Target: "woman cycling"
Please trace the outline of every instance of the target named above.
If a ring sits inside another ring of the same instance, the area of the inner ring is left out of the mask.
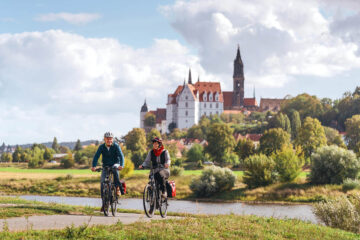
[[[164,149],[164,147],[160,138],[157,137],[153,139],[152,138],[153,148],[148,154],[145,160],[142,165],[139,166],[140,169],[144,167],[149,167],[151,162],[154,170],[154,175],[155,181],[159,183],[161,192],[162,192],[162,197],[165,198],[167,197],[167,193],[165,184],[170,175],[170,169],[169,171],[170,163],[171,163],[170,156],[168,151]]]

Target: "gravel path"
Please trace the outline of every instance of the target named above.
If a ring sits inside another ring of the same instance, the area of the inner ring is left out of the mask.
[[[137,221],[148,221],[152,220],[148,218],[143,214],[122,213],[118,213],[116,217],[95,216],[73,215],[55,215],[35,216],[31,216],[27,218],[23,217],[10,218],[6,219],[0,219],[0,231],[4,231],[4,224],[7,224],[9,231],[21,231],[31,229],[35,230],[54,229],[62,229],[73,224],[75,226],[80,226],[85,224],[89,224],[89,226],[96,225],[109,225],[117,223],[119,221],[125,224],[129,224],[133,223]],[[155,216],[151,219],[156,219],[156,220],[163,219],[159,216]],[[167,219],[173,218],[175,217],[167,217]]]

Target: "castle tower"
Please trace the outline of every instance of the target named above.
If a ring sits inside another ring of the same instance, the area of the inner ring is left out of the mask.
[[[146,98],[142,107],[141,106],[140,117],[140,128],[144,128],[145,125],[144,124],[145,116],[148,111],[148,108],[146,102]]]
[[[240,47],[238,46],[236,58],[234,61],[234,65],[233,84],[233,92],[232,107],[235,108],[239,108],[243,106],[244,106],[244,77],[243,64],[240,53]]]
[[[192,78],[191,73],[191,69],[189,69],[188,83],[188,84],[192,84]]]

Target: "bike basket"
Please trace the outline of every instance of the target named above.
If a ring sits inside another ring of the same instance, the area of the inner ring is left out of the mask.
[[[167,193],[168,197],[173,198],[171,197],[176,197],[176,190],[175,181],[166,181],[166,183]]]
[[[121,194],[123,195],[126,194],[126,184],[124,180],[122,180],[120,181],[121,185],[121,189],[120,187],[121,190]]]

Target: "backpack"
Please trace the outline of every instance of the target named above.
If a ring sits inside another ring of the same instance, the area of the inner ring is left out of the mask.
[[[171,198],[176,197],[176,190],[175,181],[166,181],[166,185],[167,193],[168,197]]]
[[[120,180],[121,186],[120,188],[121,194],[122,195],[126,194],[126,184],[124,180]]]

